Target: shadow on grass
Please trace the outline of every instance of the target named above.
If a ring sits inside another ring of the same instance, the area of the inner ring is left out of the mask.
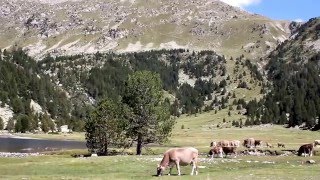
[[[178,174],[173,174],[169,175],[165,174],[160,176],[156,175],[152,175],[152,177],[159,177],[168,176],[168,177],[172,176],[176,177],[175,176],[179,177],[179,176]],[[185,176],[186,175],[188,174],[181,174],[180,176]]]

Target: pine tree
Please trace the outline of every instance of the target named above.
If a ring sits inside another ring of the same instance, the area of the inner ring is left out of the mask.
[[[127,131],[130,138],[137,141],[137,146],[136,151],[137,155],[141,155],[143,145],[153,142],[161,142],[165,140],[170,134],[173,128],[174,120],[170,119],[170,115],[168,109],[162,101],[163,99],[162,85],[159,74],[154,73],[147,71],[139,71],[129,76],[127,83],[126,82],[125,94],[123,98],[123,103],[127,105],[132,113],[129,119],[129,127]]]
[[[126,141],[125,130],[127,122],[124,115],[126,114],[125,110],[125,106],[121,105],[120,102],[115,102],[111,100],[106,99],[101,101],[98,106],[90,116],[90,117],[86,122],[85,128],[86,130],[86,139],[87,143],[86,144],[88,148],[91,153],[96,153],[100,155],[107,155],[109,150],[110,146],[117,147],[126,147],[130,143]]]

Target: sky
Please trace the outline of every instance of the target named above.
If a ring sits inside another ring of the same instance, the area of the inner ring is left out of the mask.
[[[272,19],[279,20],[305,21],[307,21],[311,18],[320,16],[320,0],[220,0],[234,6],[236,6],[246,10],[252,13],[256,13],[261,15],[266,16]]]

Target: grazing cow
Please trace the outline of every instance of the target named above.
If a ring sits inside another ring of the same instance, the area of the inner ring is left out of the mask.
[[[314,143],[315,146],[320,145],[320,140],[315,140]]]
[[[235,156],[237,156],[237,152],[236,151],[237,147],[222,147],[222,149],[225,155],[225,157],[229,154],[235,154]]]
[[[215,146],[211,148],[209,152],[209,155],[211,155],[211,159],[213,159],[215,154],[218,154],[219,156],[219,157],[223,158],[223,154],[222,156],[223,150],[221,146]]]
[[[315,145],[316,144],[312,143],[310,144],[305,144],[301,146],[300,147],[298,151],[298,156],[299,156],[303,155],[301,154],[304,153],[304,156],[305,158],[308,153],[311,158],[313,151],[313,149]]]
[[[251,147],[255,146],[255,142],[254,138],[247,138],[249,139],[245,139],[243,143],[243,147],[244,146],[248,148],[252,148]]]
[[[278,147],[280,147],[285,148],[285,144],[281,143],[277,143]]]
[[[261,146],[262,145],[262,141],[260,140],[255,140],[254,143],[255,148],[257,146]]]
[[[193,175],[195,170],[195,173],[197,176],[198,172],[197,162],[198,154],[198,150],[192,147],[187,147],[185,148],[172,148],[168,150],[164,153],[163,158],[159,165],[158,164],[157,172],[157,176],[161,176],[166,168],[166,167],[170,167],[170,170],[168,175],[170,175],[172,170],[173,166],[176,166],[178,173],[179,177],[181,174],[180,169],[180,165],[182,166],[186,166],[190,164],[192,164],[192,168],[191,175]]]
[[[234,141],[230,141],[230,146],[233,147],[239,147],[240,145],[240,141],[238,140],[232,140]]]
[[[269,148],[273,148],[273,145],[270,143],[266,142],[266,147]]]

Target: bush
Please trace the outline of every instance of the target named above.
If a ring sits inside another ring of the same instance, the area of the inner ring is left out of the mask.
[[[185,126],[183,125],[181,125],[181,129],[185,129]]]

